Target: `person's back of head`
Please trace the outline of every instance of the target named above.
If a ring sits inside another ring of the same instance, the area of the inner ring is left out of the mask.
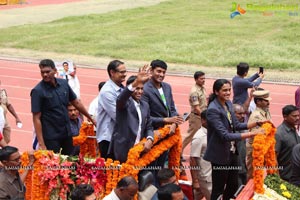
[[[126,200],[133,199],[136,194],[137,194],[138,190],[138,184],[134,177],[130,176],[126,176],[122,178],[117,184],[115,192],[117,196],[118,196],[120,200]]]
[[[171,183],[166,185],[165,185],[159,188],[157,193],[158,195],[158,200],[172,200],[174,199],[179,200],[183,200],[184,196],[182,190],[180,186],[176,184]]]
[[[163,68],[163,69],[167,70],[167,65],[164,61],[157,59],[155,60],[153,60],[150,65],[152,69],[152,70],[156,68],[157,67]]]
[[[249,70],[249,66],[248,63],[242,62],[240,62],[237,66],[237,74],[240,76],[244,76],[246,72],[247,74]]]
[[[94,189],[91,185],[87,184],[80,184],[79,186],[78,184],[72,192],[71,196],[71,200],[86,200],[86,198],[91,196],[94,195],[93,197],[96,197],[94,193]]]
[[[136,80],[137,76],[135,75],[133,75],[129,77],[126,82],[126,86],[130,85],[132,83]]]
[[[157,174],[157,179],[159,183],[160,186],[165,185],[163,184],[173,183],[173,181],[177,179],[176,178],[174,170],[167,168],[163,168],[159,170]],[[172,180],[170,179],[174,178],[176,179]]]
[[[98,85],[98,90],[100,93],[100,91],[106,82],[104,81],[105,82],[100,82]]]
[[[39,66],[41,68],[47,67],[51,67],[53,69],[57,68],[55,66],[55,65],[54,61],[50,59],[44,59],[40,61]]]
[[[1,149],[0,150],[0,159],[1,163],[3,161],[8,161],[11,154],[16,153],[14,152],[18,152],[18,148],[11,146],[6,146]]]

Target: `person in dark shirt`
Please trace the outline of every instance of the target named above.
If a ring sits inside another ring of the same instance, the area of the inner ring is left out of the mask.
[[[0,168],[0,199],[20,199],[20,200],[25,198],[25,188],[24,181],[27,175],[29,170],[32,170],[32,166],[34,162],[34,157],[32,152],[29,152],[29,162],[27,166],[23,166],[23,173],[19,174],[18,170],[20,169],[21,165],[21,156],[17,148],[12,146],[6,146],[1,149],[0,150],[0,160],[4,167]]]
[[[294,146],[292,153],[292,174],[290,179],[290,183],[294,184],[295,185],[300,187],[300,144],[298,144]]]
[[[237,75],[232,79],[233,97],[233,103],[243,105],[246,101],[248,98],[248,88],[258,87],[262,81],[262,80],[264,77],[264,73],[256,73],[251,76],[252,77],[246,78],[245,78],[248,74],[249,69],[249,65],[246,63],[245,63],[242,62],[237,65]]]
[[[91,117],[81,102],[77,98],[75,94],[68,84],[66,80],[55,77],[57,70],[53,61],[49,59],[40,60],[39,66],[42,79],[31,91],[31,110],[33,117],[33,122],[37,137],[40,149],[47,150],[45,149],[52,150],[57,154],[62,148],[62,154],[69,155],[71,154],[73,149],[71,128],[70,127],[70,121],[67,108],[69,102],[82,114],[95,124],[95,121]]]

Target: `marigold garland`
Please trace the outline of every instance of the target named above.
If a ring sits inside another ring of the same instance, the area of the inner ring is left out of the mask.
[[[180,153],[182,149],[182,139],[181,137],[178,137],[174,138],[174,144],[170,150],[168,158],[169,166],[169,168],[174,170],[176,175],[177,179],[178,180],[180,176]],[[181,135],[180,133],[179,135]]]
[[[253,160],[253,170],[254,190],[256,193],[263,194],[264,192],[263,184],[264,182],[264,169],[267,169],[267,174],[272,174],[277,172],[276,168],[275,145],[275,135],[276,129],[272,123],[268,122],[267,122],[262,125],[262,127],[265,131],[265,134],[259,134],[254,137],[253,145],[253,154],[252,152]]]
[[[87,136],[95,136],[93,125],[87,122],[83,122],[81,126],[80,131],[78,136],[73,137],[73,145],[76,146],[80,145],[80,154],[86,157],[96,158],[96,141],[94,138],[90,138]]]
[[[51,151],[43,150],[39,150],[34,152],[35,161],[33,165],[34,171],[33,169],[32,176],[32,192],[33,190],[32,194],[31,199],[38,200],[49,200],[49,196],[47,196],[45,195],[47,191],[48,186],[45,182],[45,184],[42,184],[41,179],[40,175],[39,177],[39,172],[45,170],[44,167],[39,161],[43,156],[44,155],[50,153],[54,153]]]
[[[26,187],[25,200],[29,200],[31,199],[32,191],[32,173],[33,169],[31,170],[29,170],[24,183],[25,187]],[[28,152],[24,152],[21,156],[21,170],[20,168],[19,173],[23,174],[22,173],[24,172],[24,168],[28,167],[30,161],[29,160],[29,156]]]
[[[174,169],[178,169],[180,158],[180,151],[179,147],[181,147],[181,137],[179,128],[178,127],[173,135],[169,135],[169,131],[170,131],[169,127],[165,127],[158,130],[160,135],[155,135],[154,140],[154,145],[150,151],[140,157],[140,155],[144,148],[144,143],[147,141],[144,139],[133,147],[129,151],[126,163],[122,164],[120,175],[130,175],[134,177],[138,181],[138,174],[140,169],[142,169],[148,165],[153,161],[159,157],[162,153],[174,146],[175,146],[173,151],[171,148],[171,152],[169,156],[171,162],[168,166]],[[178,170],[174,170],[176,171],[177,178],[179,177]],[[120,179],[123,177],[121,176],[118,178]],[[175,145],[179,143],[179,145]]]
[[[154,145],[149,152],[141,155],[146,138],[129,150],[127,162],[120,165],[120,161],[114,161],[110,159],[107,159],[105,165],[102,158],[95,159],[95,163],[91,163],[88,161],[84,161],[82,153],[77,164],[77,179],[76,184],[83,183],[92,183],[96,189],[98,194],[97,197],[102,197],[109,194],[113,188],[115,188],[118,181],[126,175],[132,175],[137,181],[139,170],[149,165],[154,160],[158,158],[164,151],[170,149],[169,156],[169,167],[175,170],[177,178],[179,178],[179,170],[181,146],[181,137],[179,128],[177,128],[174,134],[169,135],[169,126],[158,130],[159,136],[155,134],[154,141]],[[31,173],[31,175],[28,174],[25,182],[27,188],[26,199],[44,200],[48,200],[49,196],[44,194],[49,194],[48,188],[53,188],[51,194],[56,193],[57,195],[59,192],[62,199],[68,190],[68,186],[64,187],[60,190],[56,189],[53,184],[49,185],[50,182],[44,181],[43,183],[43,173],[46,169],[47,163],[45,158],[52,158],[55,154],[51,151],[38,150],[34,153],[35,159],[36,159],[33,166],[34,170]],[[88,140],[83,138],[94,133],[93,129],[90,129],[89,124],[83,123],[80,135],[74,138],[74,144],[79,145],[86,144]],[[71,170],[67,171],[68,177],[59,179],[58,183],[66,182],[66,185],[72,184],[68,178],[70,176]],[[22,162],[25,167],[28,162],[29,164],[28,154],[24,153],[22,156]],[[89,151],[84,148],[85,155],[91,156],[93,154],[86,153]],[[103,169],[104,170],[94,170],[95,167]],[[71,163],[70,163],[65,167],[70,167]],[[103,174],[105,167],[106,174]],[[134,198],[137,199],[137,194]],[[50,173],[46,176],[49,177]]]
[[[113,177],[112,170],[110,167],[111,165],[112,162],[113,164],[113,160],[109,158],[108,158],[105,163],[105,167],[107,179],[107,181],[105,189],[105,195],[108,195],[111,191],[113,189],[112,184]]]

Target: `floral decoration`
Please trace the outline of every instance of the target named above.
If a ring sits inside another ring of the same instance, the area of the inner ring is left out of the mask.
[[[267,170],[267,174],[273,174],[277,172],[276,165],[277,165],[275,151],[275,135],[276,129],[272,123],[268,122],[267,122],[262,125],[262,127],[265,131],[265,134],[259,134],[254,137],[253,146],[253,154],[252,152],[253,159],[253,163],[252,163],[254,171],[253,170],[254,190],[256,193],[263,194],[264,192],[263,184],[264,182],[264,172],[265,168]]]
[[[81,154],[79,157],[79,161],[80,162],[76,163],[77,167],[76,172],[76,185],[83,183],[86,184],[90,184],[94,187],[95,193],[98,198],[102,197],[102,195],[104,192],[106,181],[105,166],[104,159],[102,158],[91,159],[89,158],[84,158]]]
[[[272,189],[273,190],[280,195],[281,195],[287,199],[295,200],[299,200],[300,198],[300,187],[298,187],[283,180],[276,174],[274,174],[266,176],[265,181],[265,185]]]
[[[76,146],[80,145],[80,154],[85,156],[86,157],[96,158],[96,142],[95,138],[89,138],[89,136],[95,136],[94,127],[93,129],[93,124],[91,124],[87,122],[83,122],[81,126],[80,131],[78,136],[73,137],[73,145]]]

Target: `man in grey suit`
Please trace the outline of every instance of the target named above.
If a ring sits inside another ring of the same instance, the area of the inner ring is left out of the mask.
[[[149,79],[150,75],[147,71],[147,66],[144,66],[140,71],[137,76],[131,76],[127,81],[127,86],[121,93],[117,98],[116,107],[116,122],[113,133],[112,138],[110,149],[113,154],[115,159],[120,161],[121,163],[126,162],[129,149],[139,142],[144,138],[148,138],[144,144],[144,152],[148,152],[151,148],[154,140],[152,122],[151,122],[149,105],[144,101],[140,100],[143,93],[143,84]]]

